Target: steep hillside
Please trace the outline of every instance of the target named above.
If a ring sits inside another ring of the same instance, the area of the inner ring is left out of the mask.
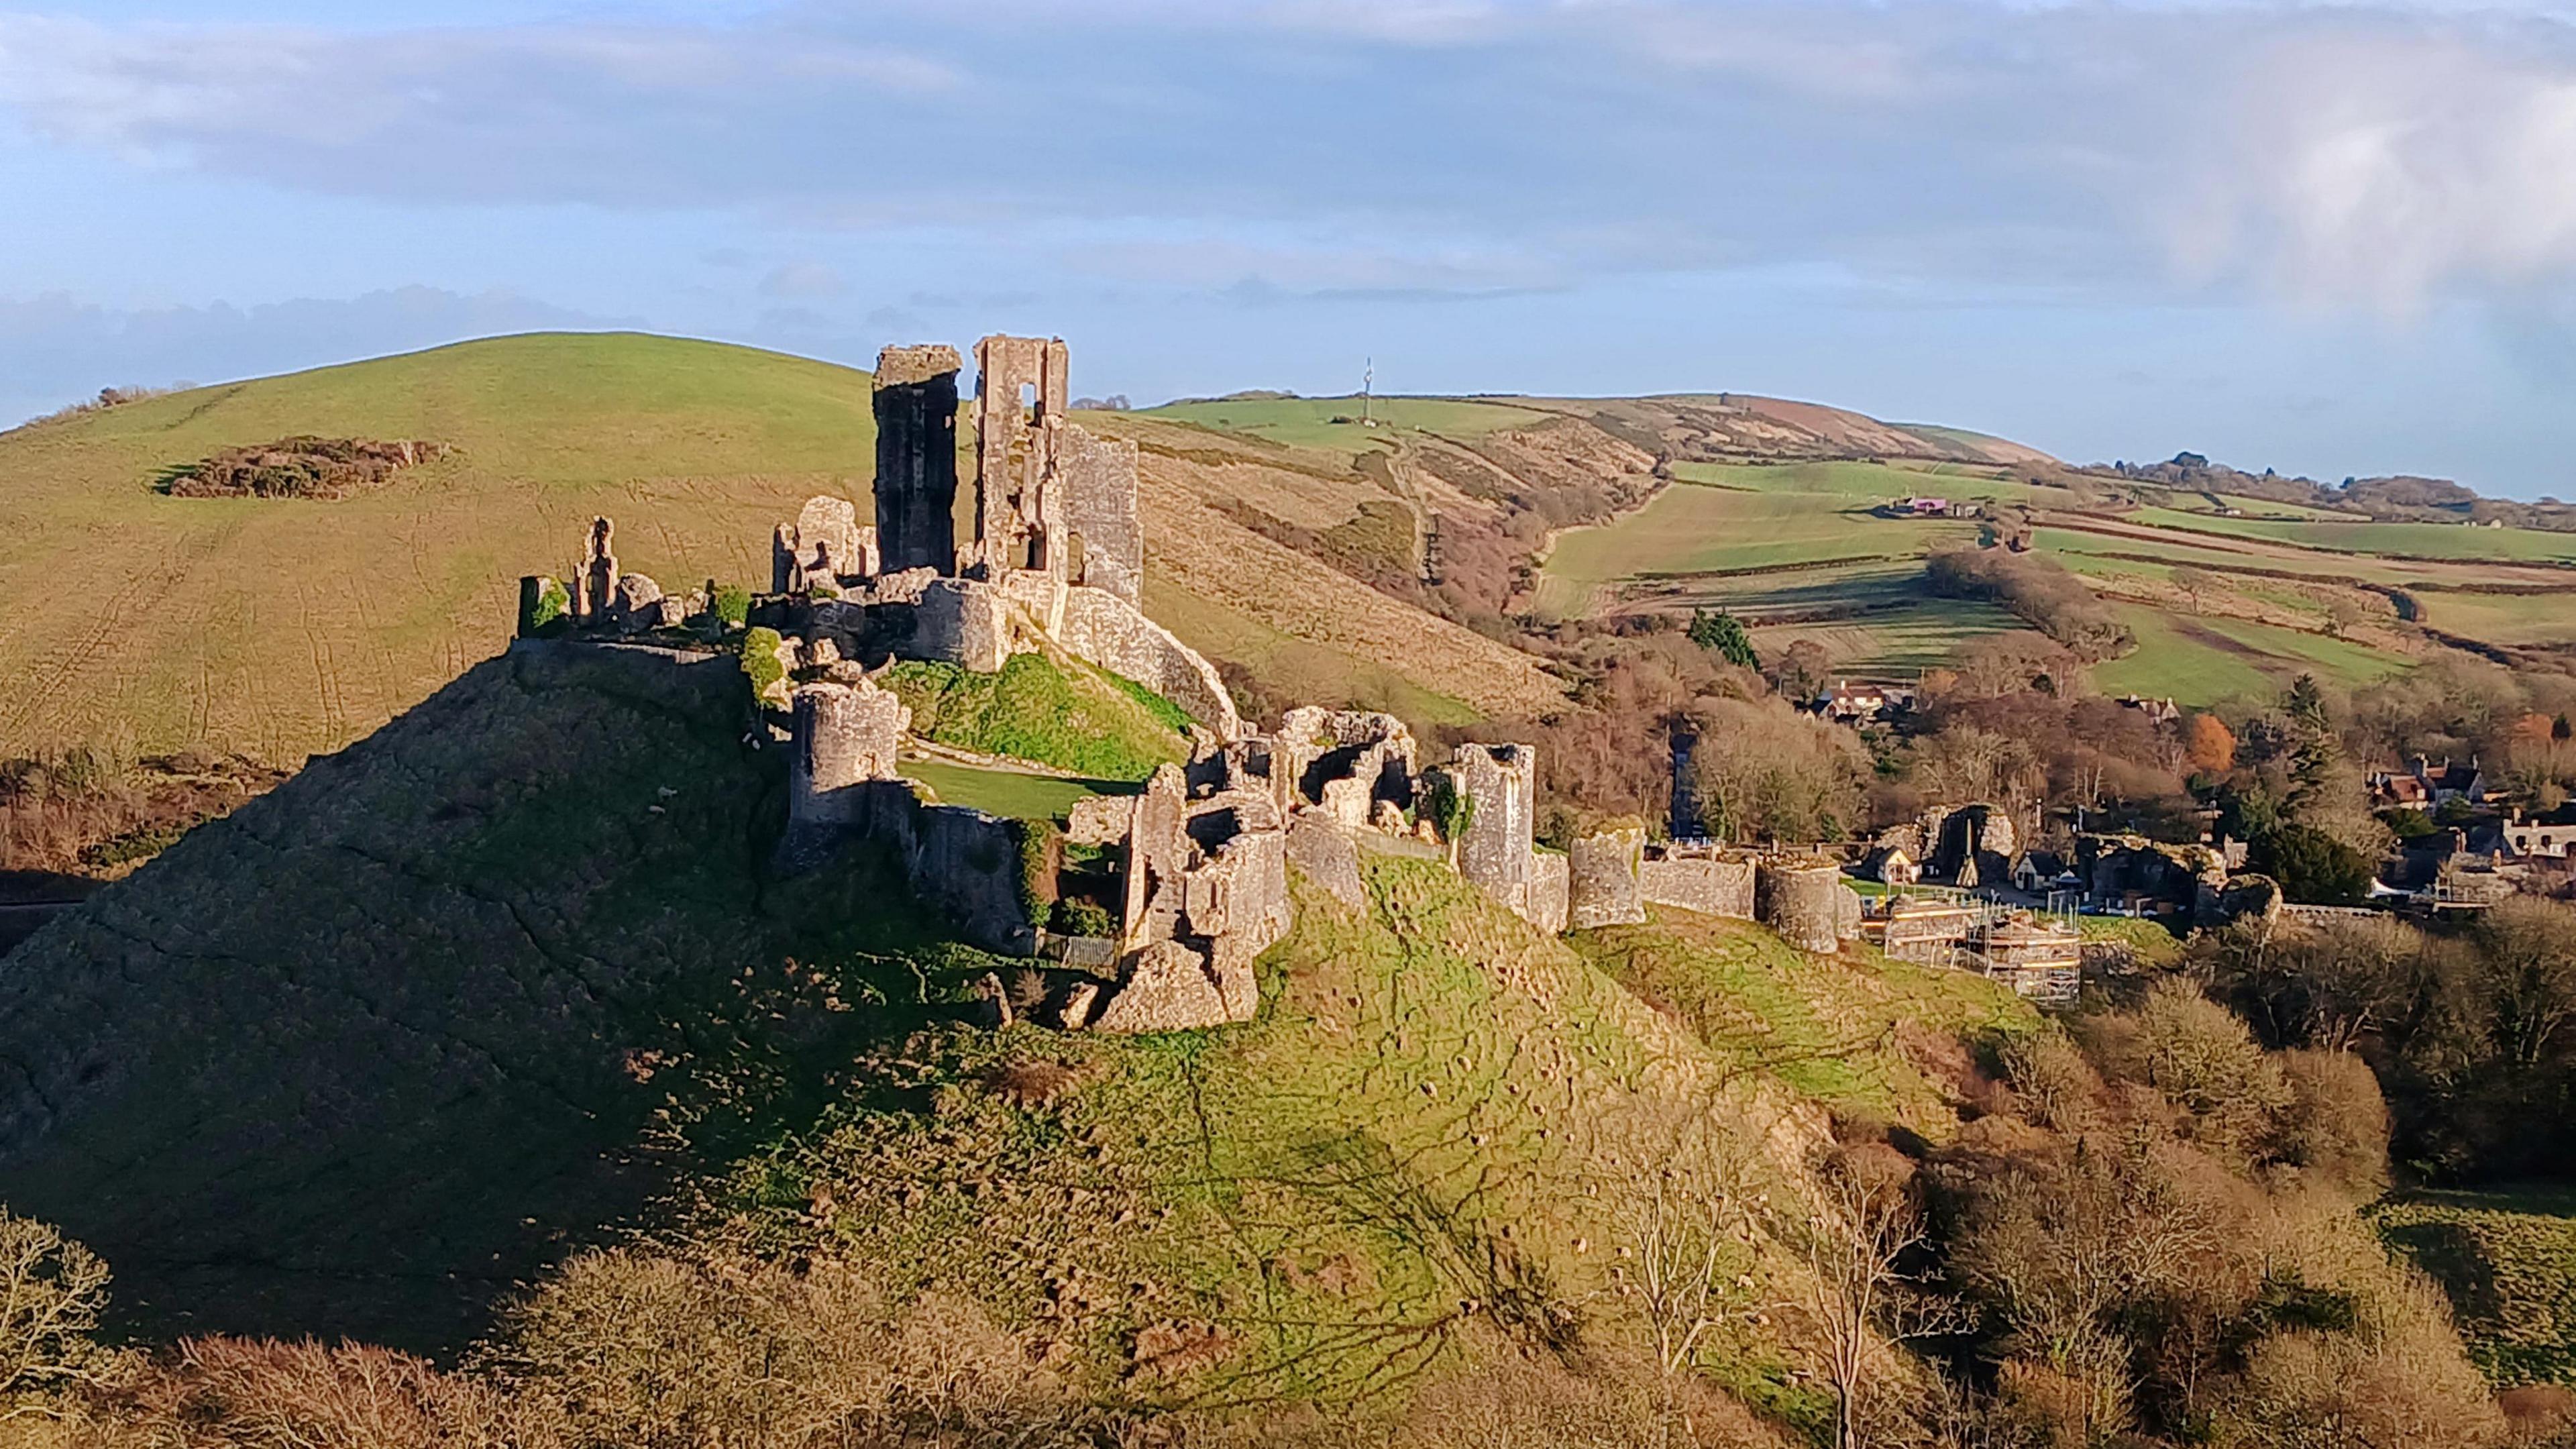
[[[453,1344],[498,1293],[583,1236],[628,1218],[690,1162],[725,1148],[755,1111],[765,1132],[796,1119],[797,1062],[846,1038],[848,1018],[827,1002],[884,1001],[869,1026],[881,1031],[975,960],[915,927],[899,889],[861,867],[773,890],[762,871],[780,812],[776,765],[742,745],[742,682],[730,659],[537,648],[480,664],[375,735],[212,824],[47,928],[0,963],[0,1202],[57,1220],[113,1260],[127,1312],[160,1327],[358,1335],[405,1345]]]
[[[1407,1375],[1458,1342],[1461,1297],[1486,1303],[1508,1335],[1550,1335],[1550,1316],[1605,1292],[1635,1165],[1719,1153],[1757,1179],[1793,1184],[1843,1090],[1791,1054],[1746,1050],[1657,1013],[1587,960],[1667,938],[1650,926],[1580,952],[1534,933],[1431,860],[1369,859],[1366,914],[1300,888],[1298,930],[1266,960],[1266,1013],[1246,1029],[1130,1041],[961,1025],[986,958],[939,941],[865,858],[783,885],[763,868],[778,825],[775,761],[741,743],[741,684],[728,660],[537,645],[483,664],[380,732],[188,839],[34,938],[0,972],[0,1203],[59,1223],[114,1263],[126,1322],[151,1330],[318,1333],[453,1350],[515,1282],[623,1223],[841,1246],[1027,1325],[1079,1274],[1089,1303],[1066,1350],[1106,1384],[1127,1368],[1134,1332],[1163,1318],[1222,1325],[1224,1392],[1345,1395]],[[1893,1032],[2026,1026],[2028,1009],[1977,978],[1914,972],[1875,992],[1876,966],[1786,964],[1755,1009],[1834,1057],[1870,1104],[1939,1139],[1952,1108]],[[994,1070],[1013,1061],[1063,1068],[1049,1112],[1014,1104]],[[1774,1349],[1746,1352],[1747,1394],[1803,1403]],[[1715,959],[1675,947],[1656,982],[1678,1000],[1726,987],[1677,985]]]
[[[708,577],[765,584],[770,529],[815,492],[842,492],[868,517],[875,455],[870,376],[862,371],[737,347],[649,336],[541,333],[146,399],[0,434],[0,487],[13,525],[0,540],[0,584],[15,602],[0,623],[0,757],[116,741],[125,750],[245,750],[282,764],[347,744],[422,699],[507,638],[518,574],[568,569],[590,515],[615,516],[622,562],[676,588]],[[1534,661],[1256,536],[1166,485],[1168,458],[1148,457],[1149,607],[1220,660],[1257,667],[1283,660],[1345,695],[1420,700],[1427,716],[1519,712],[1562,696]],[[158,490],[176,470],[219,453],[299,437],[428,443],[421,461],[345,498],[179,497]]]

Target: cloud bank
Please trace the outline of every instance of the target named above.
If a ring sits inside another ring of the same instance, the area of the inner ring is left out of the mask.
[[[2445,289],[2511,287],[2576,272],[2576,28],[2538,12],[2077,6],[1295,0],[1250,5],[1114,0],[1098,5],[813,4],[730,25],[608,23],[338,31],[288,26],[126,24],[0,15],[0,112],[26,136],[146,167],[187,169],[304,191],[432,205],[578,204],[620,210],[724,209],[853,235],[942,228],[1076,249],[1109,278],[1171,264],[1174,236],[1198,238],[1196,268],[1267,253],[1231,278],[1287,287],[1493,290],[1620,272],[1825,262],[1868,275],[2082,290],[2257,287],[2315,305],[2406,309]]]

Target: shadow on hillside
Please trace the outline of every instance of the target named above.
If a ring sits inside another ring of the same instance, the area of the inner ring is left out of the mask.
[[[181,843],[28,940],[0,969],[0,1202],[58,1224],[109,1259],[122,1326],[147,1335],[217,1332],[356,1338],[451,1354],[487,1325],[495,1302],[574,1248],[647,1217],[681,1175],[794,1129],[820,1107],[823,1071],[863,1043],[950,1011],[986,963],[924,926],[884,862],[852,858],[782,887],[765,875],[782,808],[777,756],[745,747],[741,680],[730,660],[568,646],[527,646],[476,667],[402,718]]]

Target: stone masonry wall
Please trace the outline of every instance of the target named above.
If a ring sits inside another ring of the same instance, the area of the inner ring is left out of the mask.
[[[899,747],[910,724],[910,711],[897,696],[870,683],[847,684],[817,681],[795,689],[790,759],[789,816],[791,827],[851,824],[862,807],[852,788],[865,782],[896,778]]]
[[[1079,426],[1065,426],[1059,466],[1065,490],[1065,519],[1071,563],[1067,581],[1103,590],[1134,606],[1140,606],[1143,577],[1143,531],[1138,502],[1137,446],[1132,440],[1096,438]]]
[[[1644,827],[1632,825],[1607,830],[1574,840],[1568,860],[1569,886],[1568,924],[1573,930],[1642,923],[1646,919],[1638,882],[1644,842]]]
[[[881,567],[890,573],[925,566],[945,576],[957,572],[953,510],[958,483],[956,459],[957,374],[963,363],[955,348],[941,345],[886,348],[879,355],[873,402],[878,433],[875,490],[875,522]]]
[[[937,579],[924,589],[913,611],[912,634],[902,652],[908,657],[949,662],[977,672],[997,672],[1014,652],[1008,602],[995,586],[977,580]]]
[[[1214,666],[1124,599],[1098,589],[1078,588],[1067,591],[1059,643],[1078,657],[1163,695],[1225,741],[1242,736],[1243,726],[1233,702]]]
[[[1458,868],[1464,877],[1526,919],[1533,919],[1532,877],[1536,752],[1530,745],[1459,745],[1450,770],[1456,786],[1472,803],[1468,825],[1458,843]]]
[[[1752,920],[1755,913],[1755,863],[1749,859],[1668,856],[1643,860],[1640,868],[1639,889],[1644,901],[1721,917]]]

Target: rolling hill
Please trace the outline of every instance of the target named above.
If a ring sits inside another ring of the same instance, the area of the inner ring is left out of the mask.
[[[751,1234],[777,1251],[893,1265],[890,1289],[964,1294],[1017,1324],[1056,1322],[1075,1370],[1114,1387],[1139,1329],[1163,1319],[1221,1325],[1229,1347],[1206,1390],[1229,1399],[1353,1399],[1466,1363],[1478,1329],[1543,1332],[1542,1308],[1607,1295],[1640,1163],[1726,1146],[1756,1181],[1797,1182],[1832,1110],[1862,1111],[1940,1139],[1958,1127],[1957,1101],[1904,1034],[2028,1030],[2032,1009],[1983,978],[1850,956],[1811,960],[1746,923],[1664,917],[1592,942],[1541,937],[1438,864],[1397,850],[1365,855],[1366,911],[1300,887],[1297,930],[1265,960],[1267,1010],[1248,1027],[1128,1039],[967,1025],[974,978],[1003,963],[941,940],[865,853],[791,881],[761,869],[782,817],[779,753],[745,744],[743,686],[729,657],[537,644],[476,667],[377,733],[186,840],[13,953],[0,983],[0,1186],[11,1209],[57,1222],[114,1263],[124,1326],[143,1333],[347,1334],[448,1354],[488,1327],[494,1306],[565,1255],[637,1227]],[[1739,1394],[1799,1420],[1817,1398],[1757,1341],[1734,1365]],[[1053,1064],[1061,1098],[1036,1111],[994,1086],[1009,1062]],[[1078,1321],[1050,1320],[1074,1271],[1091,1285]],[[1646,990],[1691,1006],[1679,1019],[1641,1003]]]
[[[620,558],[675,588],[709,577],[765,584],[769,530],[815,492],[844,492],[867,514],[875,437],[866,372],[730,346],[622,333],[511,337],[154,398],[0,433],[0,486],[13,526],[0,541],[0,584],[17,602],[0,621],[0,756],[110,743],[125,751],[243,750],[284,764],[349,744],[495,651],[508,638],[517,574],[569,569],[590,515],[618,518]],[[1213,511],[1181,480],[1195,472],[1186,445],[1148,453],[1149,609],[1217,658],[1265,664],[1313,696],[1383,699],[1459,720],[1542,707],[1563,691],[1531,658],[1369,590]],[[340,501],[168,497],[153,487],[169,470],[221,451],[301,435],[430,441],[453,452]]]
[[[1737,393],[1621,399],[1234,397],[1083,416],[1086,426],[1139,444],[1147,527],[1147,611],[1225,666],[1258,704],[1313,701],[1389,708],[1422,726],[1544,716],[1565,708],[1567,682],[1516,644],[1521,621],[1725,608],[1746,618],[1765,652],[1812,641],[1839,673],[1906,680],[2016,622],[1993,606],[1930,597],[1921,572],[1928,550],[1977,538],[1979,521],[1883,517],[1886,501],[1931,493],[2024,519],[2035,543],[2125,610],[2157,649],[2102,668],[2095,683],[2209,702],[2312,670],[2353,685],[2459,647],[2518,663],[2551,663],[2576,645],[2576,534],[2403,521],[2107,479],[1993,437]],[[874,444],[867,373],[738,347],[628,334],[537,334],[151,398],[0,433],[0,488],[16,525],[0,543],[0,581],[16,604],[0,621],[0,756],[103,746],[113,754],[235,749],[284,764],[350,743],[492,652],[506,635],[516,574],[564,568],[588,515],[618,517],[622,559],[668,584],[764,578],[767,530],[813,492],[839,491],[867,510]],[[337,501],[167,497],[154,484],[199,458],[297,435],[420,440],[447,450],[376,489]]]

